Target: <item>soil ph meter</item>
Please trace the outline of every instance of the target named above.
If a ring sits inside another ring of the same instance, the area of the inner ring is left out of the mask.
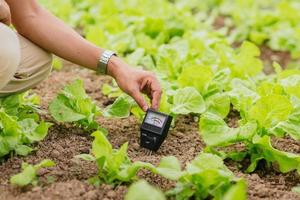
[[[157,151],[163,142],[166,137],[170,127],[172,121],[172,117],[163,113],[158,112],[151,109],[148,109],[146,113],[145,117],[141,126],[141,134],[140,145],[143,147],[153,151]]]

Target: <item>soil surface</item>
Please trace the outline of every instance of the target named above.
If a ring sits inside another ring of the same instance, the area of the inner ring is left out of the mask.
[[[281,68],[286,69],[288,65],[291,61],[291,55],[289,52],[285,51],[275,51],[269,48],[269,47],[265,45],[260,47],[261,53],[261,54],[260,58],[264,61],[265,69],[264,68],[265,73],[269,74],[274,72],[274,68],[272,66],[274,61],[280,64],[283,67]]]
[[[82,153],[89,153],[91,146],[92,138],[89,134],[78,128],[73,127],[69,124],[55,124],[50,128],[49,133],[45,139],[35,145],[37,150],[27,157],[15,156],[9,158],[4,162],[0,164],[0,200],[10,200],[47,199],[51,200],[62,199],[86,199],[119,200],[123,199],[127,191],[128,185],[121,185],[114,187],[104,184],[98,187],[87,184],[86,180],[97,173],[97,168],[93,163],[74,159],[74,156]],[[205,146],[198,133],[198,123],[193,116],[180,116],[176,119],[175,126],[171,129],[167,138],[158,152],[150,154],[149,152],[139,146],[139,127],[140,123],[132,116],[126,119],[110,119],[99,117],[98,122],[109,131],[108,137],[113,146],[117,148],[124,143],[128,141],[129,145],[128,155],[134,161],[145,161],[156,165],[163,156],[174,155],[181,161],[183,168],[187,162],[192,160]],[[261,167],[252,174],[246,174],[241,170],[242,164],[229,161],[225,161],[226,165],[239,177],[244,177],[248,183],[248,194],[250,200],[263,199],[286,199],[293,200],[300,199],[300,197],[291,192],[291,188],[300,183],[300,179],[296,172],[284,174],[278,173],[275,167]],[[101,87],[103,83],[108,83],[112,80],[107,77],[100,77],[89,71],[73,66],[67,65],[60,71],[54,71],[47,79],[33,90],[42,97],[42,107],[45,111],[41,116],[48,121],[53,121],[47,112],[47,108],[49,103],[64,85],[77,78],[84,80],[87,92],[96,102],[101,108],[113,101],[101,94]],[[40,180],[37,186],[31,186],[21,189],[13,187],[9,184],[9,177],[20,172],[21,162],[26,162],[34,164],[46,158],[51,159],[56,162],[56,166],[48,169],[43,169],[39,171]],[[172,188],[175,183],[162,178],[147,171],[142,170],[138,174],[138,176],[165,190]],[[288,138],[274,140],[273,142],[276,147],[291,152],[300,153],[300,143]],[[235,127],[239,118],[238,113],[233,111],[228,117],[227,122],[231,127]]]

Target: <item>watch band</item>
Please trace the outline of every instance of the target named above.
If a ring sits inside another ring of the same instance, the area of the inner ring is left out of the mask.
[[[116,56],[118,55],[114,52],[109,50],[105,50],[100,57],[99,62],[98,60],[97,71],[98,74],[102,74],[103,75],[107,73],[107,66],[109,61],[112,56]]]

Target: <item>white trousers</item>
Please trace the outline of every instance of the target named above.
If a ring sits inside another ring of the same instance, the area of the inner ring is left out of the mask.
[[[7,26],[1,23],[0,24],[0,96],[6,96],[10,94],[21,92],[25,91],[33,87],[45,79],[50,74],[52,65],[52,55],[17,33],[12,30]]]

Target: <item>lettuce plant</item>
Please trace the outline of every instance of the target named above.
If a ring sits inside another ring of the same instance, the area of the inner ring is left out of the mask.
[[[39,169],[48,167],[52,167],[56,164],[52,161],[48,159],[46,159],[35,165],[31,165],[27,163],[22,163],[22,172],[18,173],[19,174],[13,175],[10,179],[10,183],[16,186],[23,187],[30,184],[35,185],[33,186],[37,185],[38,181],[38,177],[37,173]]]
[[[163,192],[156,188],[152,186],[144,180],[140,180],[135,183],[132,184],[129,188],[127,193],[125,197],[125,200],[166,200],[165,196],[164,196]]]
[[[212,154],[203,153],[196,157],[195,160],[188,164],[186,170],[182,171],[179,161],[174,156],[163,157],[157,167],[156,167],[151,164],[138,161],[136,162],[131,162],[127,155],[127,151],[128,143],[123,144],[119,149],[113,149],[106,137],[101,131],[96,131],[91,135],[95,138],[92,145],[92,150],[91,154],[81,154],[75,157],[85,160],[95,162],[98,168],[98,174],[88,180],[91,183],[97,185],[101,183],[114,184],[131,182],[137,179],[136,174],[142,168],[149,170],[154,173],[162,176],[168,179],[177,181],[177,186],[166,194],[177,197],[175,199],[186,199],[192,197],[196,197],[200,199],[204,199],[210,196],[220,199],[223,195],[228,196],[228,200],[238,194],[243,199],[245,199],[245,190],[246,186],[242,179],[235,178],[232,172],[225,167],[221,158]],[[145,195],[142,191],[147,193],[151,191],[159,198],[164,199],[161,193],[151,187],[144,182],[139,182],[132,186],[126,198],[139,198],[143,199],[140,195]],[[144,190],[136,190],[132,188],[138,188],[143,186]]]
[[[144,168],[150,168],[154,167],[150,164],[142,162],[131,162],[127,155],[128,142],[124,144],[118,149],[113,149],[111,144],[107,139],[104,133],[100,131],[97,131],[91,134],[95,138],[92,144],[92,154],[82,154],[75,157],[90,161],[95,161],[98,168],[98,175],[88,180],[92,183],[98,185],[103,182],[110,184],[116,184],[122,182],[129,182],[136,178],[136,174],[139,169]]]
[[[65,86],[64,88],[49,105],[49,110],[52,116],[56,121],[61,122],[70,122],[74,123],[78,126],[83,128],[87,130],[92,130],[100,128],[98,124],[95,119],[95,118],[101,114],[100,108],[98,107],[86,93],[81,80],[75,80],[75,81]]]
[[[51,124],[40,120],[38,113],[39,109],[38,110],[39,98],[37,95],[29,95],[29,93],[23,93],[21,94],[17,94],[6,97],[0,99],[0,158],[8,154],[13,151],[17,154],[24,156],[28,154],[34,149],[30,147],[30,144],[44,139],[48,132],[48,130]]]
[[[225,147],[240,142],[245,144],[247,150],[240,152],[229,152],[226,156],[240,161],[246,156],[250,157],[251,162],[246,172],[253,172],[260,160],[278,164],[281,173],[299,169],[299,155],[278,150],[271,145],[271,137],[281,137],[288,135],[297,141],[300,137],[300,70],[281,70],[278,64],[274,65],[276,74],[270,75],[263,74],[263,62],[259,59],[260,51],[256,44],[267,44],[273,49],[290,51],[294,57],[299,57],[299,15],[293,13],[300,7],[297,1],[275,3],[271,0],[263,1],[244,1],[214,0],[210,1],[180,0],[171,1],[161,0],[146,1],[138,0],[124,0],[122,4],[114,0],[104,0],[100,2],[93,0],[86,1],[80,0],[47,1],[41,0],[57,14],[75,26],[82,28],[87,39],[94,43],[116,51],[133,65],[140,65],[156,73],[164,90],[160,110],[175,116],[193,114],[200,118],[199,127],[201,136],[212,152],[217,147]],[[158,167],[139,162],[133,163],[128,159],[126,142],[120,149],[113,149],[101,131],[93,134],[94,138],[92,155],[81,155],[82,158],[96,162],[100,172],[93,181],[111,183],[128,182],[135,179],[136,172],[143,167],[174,180],[179,180],[178,188],[172,192],[179,199],[192,197],[221,199],[220,194],[226,199],[234,199],[245,186],[244,181],[232,181],[237,184],[226,184],[234,179],[217,158],[211,155],[202,155],[198,160],[205,160],[206,156],[218,163],[210,167],[222,171],[220,180],[224,187],[219,188],[216,182],[207,183],[202,181],[208,179],[202,171],[210,173],[195,161],[183,172],[175,157],[164,157]],[[88,130],[99,128],[94,117],[101,113],[85,92],[80,81],[76,81],[65,88],[50,105],[49,109],[55,120],[62,122],[72,122]],[[102,90],[105,95],[117,98],[115,102],[104,109],[103,115],[109,117],[127,117],[132,113],[141,119],[143,114],[131,98],[121,93],[118,88],[105,85]],[[213,31],[211,26],[215,13],[225,14],[230,17],[228,25],[236,27],[228,33],[228,28]],[[238,111],[240,119],[236,128],[229,127],[224,120],[232,109]],[[247,38],[254,43],[244,41],[239,48],[231,48],[233,41],[242,41]],[[206,9],[215,10],[210,17],[200,12]],[[61,5],[59,9],[55,6],[58,1]],[[106,19],[104,23],[94,19]],[[199,175],[193,173],[196,167]]]
[[[172,156],[163,157],[157,167],[153,166],[152,164],[138,161],[133,163],[129,158],[127,154],[128,143],[124,143],[119,149],[113,149],[112,146],[106,137],[104,133],[98,130],[91,134],[95,138],[92,144],[91,154],[81,154],[76,156],[76,158],[82,159],[87,161],[91,161],[95,162],[98,168],[98,172],[97,176],[90,178],[89,181],[94,184],[99,185],[100,183],[115,184],[119,183],[130,182],[136,179],[136,175],[139,170],[143,168],[152,171],[153,173],[162,175],[167,178],[172,180],[176,180],[182,175],[180,164],[176,158]]]
[[[167,196],[173,196],[177,200],[183,200],[192,198],[197,200],[211,198],[218,200],[225,199],[235,199],[246,200],[246,184],[244,180],[239,178],[236,178],[233,174],[223,163],[222,159],[216,155],[205,153],[201,153],[190,163],[188,163],[186,168],[179,177],[175,187],[167,192]]]
[[[230,128],[220,117],[210,113],[205,113],[202,117],[200,121],[200,133],[206,143],[210,147],[224,147],[239,142],[243,142],[246,146],[246,152],[237,152],[233,154],[229,152],[228,156],[232,158],[241,159],[247,155],[249,155],[251,159],[251,163],[248,167],[247,172],[253,172],[256,168],[258,161],[265,159],[269,163],[277,163],[280,171],[284,173],[295,170],[298,170],[299,174],[300,164],[300,155],[292,153],[281,151],[274,148],[271,143],[271,134],[269,130],[264,128],[260,128],[258,124],[254,121],[250,121],[243,125],[237,128]],[[230,156],[235,155],[235,158]],[[277,119],[274,114],[275,119]]]

